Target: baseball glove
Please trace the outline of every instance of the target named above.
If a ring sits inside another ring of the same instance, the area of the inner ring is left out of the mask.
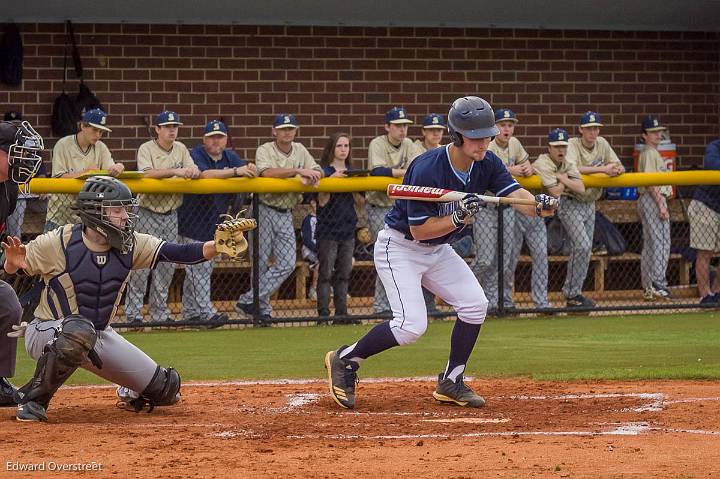
[[[221,216],[226,218],[222,223],[218,224],[214,236],[215,246],[218,253],[224,253],[234,260],[239,260],[244,255],[248,248],[248,243],[244,235],[244,231],[249,231],[257,227],[256,219],[240,217],[245,211],[241,211],[234,217],[227,214]]]

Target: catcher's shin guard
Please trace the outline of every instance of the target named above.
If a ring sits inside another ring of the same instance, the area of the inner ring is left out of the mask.
[[[145,410],[149,413],[153,410],[155,406],[164,406],[176,404],[180,399],[180,392],[181,380],[179,375],[174,368],[165,368],[158,366],[152,379],[141,395],[124,387],[119,387],[117,393],[119,400],[117,404],[119,408],[135,412],[139,412]]]
[[[44,412],[48,407],[51,399],[62,384],[87,360],[97,340],[97,334],[92,322],[79,315],[71,315],[64,320],[55,338],[45,346],[43,354],[38,361],[34,375],[31,380],[17,391],[15,398],[19,405],[18,420],[47,420]],[[25,418],[23,413],[28,411],[38,419]],[[38,405],[42,409],[42,413],[38,412]],[[24,406],[31,402],[35,404]]]

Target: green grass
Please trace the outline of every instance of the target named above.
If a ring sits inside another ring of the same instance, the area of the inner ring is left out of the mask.
[[[528,319],[493,319],[484,325],[469,365],[468,375],[483,377],[506,377],[519,376],[545,380],[602,379],[719,379],[720,373],[720,313],[694,313],[673,315]],[[162,365],[172,365],[179,370],[184,380],[268,379],[277,378],[324,378],[323,356],[327,351],[355,341],[372,326],[311,327],[130,333],[124,336]],[[364,362],[360,377],[409,376],[434,376],[445,366],[453,322],[431,322],[425,335],[416,344],[387,351]],[[20,350],[15,382],[22,383],[33,373],[34,363]],[[69,382],[77,384],[100,383],[99,379],[84,371],[78,371]]]

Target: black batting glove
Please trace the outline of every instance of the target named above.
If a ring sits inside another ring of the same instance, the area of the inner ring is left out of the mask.
[[[535,196],[536,206],[536,214],[540,217],[553,216],[558,206],[558,200],[550,195],[543,194],[539,194]]]
[[[452,213],[451,218],[453,224],[455,228],[459,228],[469,223],[471,218],[479,211],[480,207],[486,204],[476,194],[468,193],[463,199],[459,201],[459,207]]]

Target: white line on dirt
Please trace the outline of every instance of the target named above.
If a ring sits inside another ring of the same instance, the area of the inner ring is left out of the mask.
[[[662,410],[666,395],[662,393],[603,393],[601,394],[568,394],[553,396],[508,396],[509,399],[526,400],[555,400],[578,399],[595,399],[614,398],[633,397],[650,400],[650,402],[636,408],[626,409],[623,411],[643,412],[647,411],[652,412],[657,412]]]
[[[466,433],[458,434],[412,434],[390,435],[290,435],[285,437],[288,439],[297,439],[302,440],[306,439],[339,440],[392,440],[415,439],[443,439],[466,438],[497,436],[504,437],[527,436],[594,436],[617,435],[638,435],[644,433],[650,429],[647,423],[627,423],[621,425],[615,429],[606,431],[507,431]]]

